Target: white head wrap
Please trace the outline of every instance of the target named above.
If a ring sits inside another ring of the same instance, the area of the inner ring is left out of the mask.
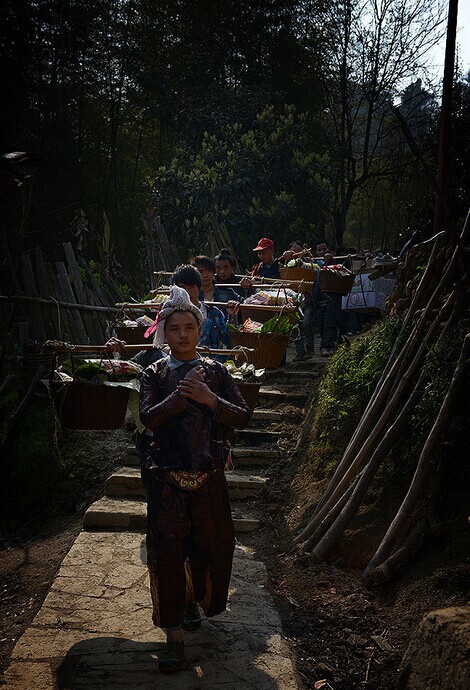
[[[202,327],[203,317],[202,312],[191,302],[188,294],[185,289],[178,287],[180,286],[172,285],[169,298],[164,302],[160,311],[157,317],[157,326],[153,342],[154,347],[162,347],[165,342],[164,329],[165,321],[170,315],[176,311],[189,311],[194,314],[198,322],[199,327]]]

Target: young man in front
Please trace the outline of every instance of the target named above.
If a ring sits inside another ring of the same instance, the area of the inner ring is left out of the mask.
[[[145,463],[153,475],[147,491],[147,549],[154,624],[167,630],[167,647],[158,660],[161,672],[179,671],[183,656],[182,626],[186,601],[199,601],[207,617],[225,611],[235,540],[224,470],[226,441],[229,428],[244,428],[250,419],[250,412],[235,383],[224,366],[212,360],[199,358],[196,351],[202,320],[202,313],[190,300],[186,290],[174,286],[159,315],[154,343],[158,348],[166,341],[170,348],[170,356],[149,366],[143,374],[140,397],[140,415],[143,424],[154,432],[154,442]]]

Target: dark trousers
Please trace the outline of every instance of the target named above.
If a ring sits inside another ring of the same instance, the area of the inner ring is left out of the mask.
[[[316,311],[313,303],[310,303],[305,306],[303,320],[300,328],[301,334],[299,338],[295,340],[295,345],[297,354],[304,355],[306,350],[310,352],[314,352],[314,335],[316,315]]]
[[[141,434],[137,432],[136,447],[137,454],[140,462],[141,474],[141,479],[148,496],[148,489],[153,477],[153,470],[147,469],[148,459],[148,454],[153,437],[145,434]]]
[[[321,342],[321,349],[330,350],[335,346],[337,339],[338,331],[341,315],[341,294],[330,293],[325,307],[324,316],[324,330]]]
[[[178,487],[165,470],[150,470],[147,479],[147,554],[153,610],[153,621],[156,626],[167,628],[178,626],[182,623],[185,602],[190,600],[199,602],[207,616],[213,616],[225,610],[227,600],[235,541],[234,531],[225,476],[222,470],[216,470],[198,490],[187,491]]]

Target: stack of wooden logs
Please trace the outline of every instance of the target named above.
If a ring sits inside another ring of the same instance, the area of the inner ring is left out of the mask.
[[[295,540],[301,549],[323,559],[329,556],[350,525],[365,498],[374,478],[412,419],[413,412],[424,396],[430,373],[426,364],[430,347],[457,331],[456,325],[469,317],[469,253],[465,246],[469,222],[468,217],[460,237],[444,233],[436,238],[422,276],[413,294],[407,294],[409,284],[406,266],[423,260],[422,247],[414,250],[402,270],[400,299],[410,299],[400,332],[383,372],[342,457],[308,523]],[[437,450],[455,412],[455,406],[463,387],[469,364],[470,334],[462,337],[460,358],[456,364],[453,377],[428,437],[423,446],[408,490],[376,551],[363,573],[367,584],[384,583],[395,574],[429,533],[432,495],[429,484],[436,467]]]
[[[151,287],[153,288],[157,287],[156,271],[163,270],[171,271],[173,267],[181,264],[180,256],[175,245],[170,242],[164,227],[154,207],[150,207],[148,211],[142,218],[145,234],[149,274]]]
[[[38,246],[32,254],[26,253],[21,255],[19,270],[13,273],[14,295],[0,295],[0,303],[13,311],[13,321],[25,326],[27,331],[19,340],[41,343],[51,339],[68,340],[79,344],[96,343],[104,343],[110,332],[110,325],[114,320],[118,311],[112,304],[123,301],[123,296],[114,282],[99,263],[95,264],[92,271],[86,261],[81,257],[77,259],[70,243],[64,243],[65,262],[49,263]]]

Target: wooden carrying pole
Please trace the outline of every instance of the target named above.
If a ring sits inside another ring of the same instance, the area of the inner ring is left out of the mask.
[[[278,278],[266,278],[261,276],[239,275],[234,276],[241,279],[246,278],[250,279],[254,278],[254,279],[258,278],[263,280],[263,285],[255,283],[250,287],[256,288],[265,287],[263,288],[272,287],[281,287],[281,285],[274,285],[281,280]],[[301,282],[314,282],[312,281],[301,281],[298,279],[294,280],[282,279],[282,287],[289,287],[293,284],[298,284]],[[167,277],[171,277],[174,273],[163,271],[159,271],[155,274]],[[241,287],[240,284],[235,284],[235,287]],[[222,282],[221,286],[225,286]],[[162,287],[168,287],[167,285]]]
[[[241,288],[246,290],[250,290],[253,288],[258,289],[270,289],[274,288],[278,289],[286,288],[290,288],[290,285],[285,282],[273,282],[275,283],[264,284],[260,284],[256,283],[250,288]],[[171,286],[162,286],[151,291],[152,294],[169,294],[170,292]],[[222,288],[231,288],[235,289],[241,287],[240,283],[234,283],[230,284],[224,283],[215,283],[215,288],[221,287]],[[313,286],[314,282],[312,281],[305,281],[297,279],[298,280],[288,281],[290,283],[302,283],[306,285],[312,284]]]
[[[87,345],[64,343],[52,343],[45,342],[42,347],[44,352],[53,352],[58,354],[99,353],[105,353],[112,354],[112,351],[105,345]],[[197,347],[196,351],[202,354],[213,354],[232,355],[243,354],[243,352],[253,352],[255,349],[245,347],[237,349],[229,349],[215,348]],[[151,343],[146,343],[142,344],[135,344],[122,346],[125,353],[133,353],[145,350],[152,350],[156,347]]]
[[[285,311],[289,312],[296,311],[297,307],[294,305],[266,305],[239,303],[241,307],[244,307],[252,309],[257,309],[261,311]],[[158,311],[161,307],[162,303],[149,304],[147,303],[119,303],[115,306],[120,309],[127,309],[131,310],[133,309],[142,310],[146,309]],[[211,306],[226,307],[228,303],[222,302],[208,301],[202,303]]]
[[[119,310],[114,307],[108,307],[93,305],[87,305],[62,301],[37,297],[32,297],[24,295],[14,295],[10,296],[0,295],[0,302],[18,302],[44,304],[62,307],[65,308],[72,308],[81,311],[92,311],[111,312],[115,313]]]

